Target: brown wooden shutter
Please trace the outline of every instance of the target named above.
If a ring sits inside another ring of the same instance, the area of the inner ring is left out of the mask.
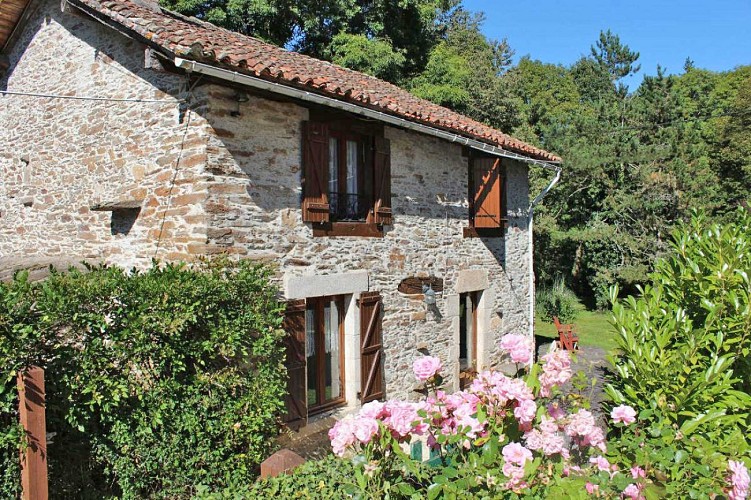
[[[393,221],[391,199],[391,177],[390,154],[390,140],[377,136],[374,139],[374,202],[374,222],[378,224],[392,225]]]
[[[295,430],[305,425],[307,420],[306,373],[306,351],[305,347],[306,337],[306,307],[305,300],[288,300],[284,318],[283,327],[287,333],[285,337],[286,351],[285,363],[288,373],[287,394],[285,398],[286,413],[283,419],[289,427]]]
[[[472,201],[472,225],[476,228],[502,228],[504,224],[502,193],[503,188],[501,170],[501,162],[499,158],[492,158],[472,157],[471,178],[473,186]]]
[[[362,292],[359,299],[360,317],[361,363],[361,386],[360,399],[362,404],[373,400],[385,398],[384,367],[382,337],[382,319],[383,313],[382,300],[379,292]]]
[[[329,222],[329,207],[328,187],[329,169],[329,137],[328,126],[325,124],[305,121],[302,127],[303,198],[302,207],[302,216],[304,222]]]

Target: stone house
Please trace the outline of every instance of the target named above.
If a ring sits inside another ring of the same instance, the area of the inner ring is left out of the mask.
[[[449,387],[459,387],[477,369],[499,364],[498,340],[507,332],[531,333],[529,309],[532,304],[529,167],[557,168],[559,158],[451,111],[415,97],[389,83],[161,9],[147,0],[62,0],[16,0],[2,0],[0,12],[0,263],[97,260],[126,267],[148,265],[152,258],[171,261],[218,254],[273,261],[286,299],[290,379],[289,420],[297,426],[313,415],[383,397],[410,398],[413,390],[412,361],[428,353],[442,358]]]

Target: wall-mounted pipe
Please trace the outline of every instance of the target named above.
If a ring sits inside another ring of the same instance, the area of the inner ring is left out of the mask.
[[[554,177],[544,190],[536,196],[530,204],[528,212],[528,241],[529,291],[530,298],[529,321],[529,334],[533,339],[534,333],[535,307],[535,283],[534,268],[533,235],[533,224],[534,208],[548,193],[558,182],[561,176],[562,168],[558,166],[555,167],[556,172]]]

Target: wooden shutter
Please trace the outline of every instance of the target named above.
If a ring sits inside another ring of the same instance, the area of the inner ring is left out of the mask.
[[[374,141],[374,202],[374,223],[389,225],[393,224],[391,200],[391,178],[390,155],[390,141],[382,137],[375,136]]]
[[[476,228],[502,228],[504,224],[502,194],[503,188],[500,158],[473,157],[471,161],[472,201],[472,225]]]
[[[284,420],[290,428],[295,430],[305,425],[307,421],[306,366],[306,351],[305,347],[306,337],[306,327],[305,323],[306,313],[305,300],[289,300],[287,304],[283,325],[287,335],[285,336],[286,352],[285,364],[288,372],[287,394],[285,398],[286,413]]]
[[[381,295],[377,292],[362,292],[359,299],[360,317],[361,363],[361,386],[360,399],[362,404],[373,400],[385,398],[385,388],[383,364],[382,325],[383,310]]]
[[[329,175],[329,137],[328,126],[324,124],[305,121],[302,127],[303,198],[302,205],[302,216],[304,222],[329,222],[329,215],[328,181]]]

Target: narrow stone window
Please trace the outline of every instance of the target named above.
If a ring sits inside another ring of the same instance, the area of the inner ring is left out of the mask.
[[[460,388],[463,389],[473,380],[477,372],[477,330],[478,322],[477,320],[480,292],[468,292],[460,294],[459,314],[460,318],[459,356],[460,374]]]

